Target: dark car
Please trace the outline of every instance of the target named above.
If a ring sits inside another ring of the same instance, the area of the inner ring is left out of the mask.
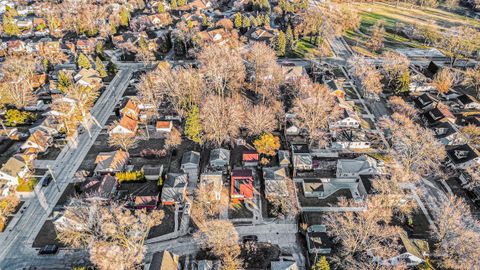
[[[52,255],[57,253],[58,251],[58,246],[53,244],[49,245],[46,245],[42,248],[40,249],[38,254],[41,255]]]
[[[248,236],[244,236],[243,239],[242,237],[243,243],[252,242],[258,242],[258,237],[255,235],[246,235]]]
[[[52,179],[52,175],[49,173],[47,173],[41,180],[42,186],[44,187],[48,186]]]

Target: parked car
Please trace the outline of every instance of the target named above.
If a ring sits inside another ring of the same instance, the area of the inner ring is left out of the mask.
[[[255,235],[247,235],[243,237],[242,236],[243,243],[252,242],[258,242],[258,237]]]
[[[49,244],[51,245],[46,245],[42,248],[40,249],[38,254],[41,255],[52,255],[57,253],[58,251],[58,246],[54,244]]]
[[[52,179],[52,175],[49,173],[46,174],[46,175],[42,177],[41,181],[42,187],[47,187],[51,181]]]

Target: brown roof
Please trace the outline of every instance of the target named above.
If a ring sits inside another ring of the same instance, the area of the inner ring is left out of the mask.
[[[31,141],[31,142],[36,144],[43,148],[47,148],[48,147],[49,139],[48,135],[44,132],[40,130],[36,130],[33,134],[31,134],[27,141]]]
[[[138,116],[138,114],[140,111],[136,103],[130,99],[129,99],[127,103],[121,111],[124,115],[125,114],[132,116],[130,113],[131,112],[135,114],[136,115],[133,115],[134,118]]]
[[[169,128],[171,127],[172,123],[171,121],[157,121],[156,124],[156,128],[160,128],[164,129]]]
[[[119,125],[133,132],[135,132],[136,131],[138,126],[138,122],[135,120],[125,115],[125,116],[122,117],[119,123]]]
[[[102,152],[97,155],[95,162],[97,166],[95,170],[98,171],[108,170],[117,171],[123,168],[123,166],[127,163],[128,159],[129,156],[127,152],[119,150],[111,152]]]

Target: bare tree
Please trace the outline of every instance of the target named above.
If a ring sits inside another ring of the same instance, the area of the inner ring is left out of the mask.
[[[274,110],[270,107],[263,105],[255,105],[250,108],[246,110],[245,119],[245,127],[248,131],[249,135],[259,135],[263,133],[271,133],[277,126],[277,121]]]
[[[32,55],[12,56],[7,57],[0,69],[4,76],[0,83],[0,105],[11,104],[20,109],[35,102],[37,98],[33,91],[34,87],[35,65],[36,61]]]
[[[370,38],[368,41],[366,45],[373,51],[377,51],[383,48],[384,46],[385,29],[384,26],[385,22],[381,20],[379,20],[370,28],[371,34]]]
[[[439,165],[444,159],[446,155],[445,149],[435,138],[431,130],[422,127],[415,123],[407,116],[396,113],[394,113],[391,119],[385,117],[380,123],[382,127],[389,130],[391,134],[391,139],[393,148],[391,152],[392,157],[404,168],[404,173],[413,177],[419,177],[434,172],[439,171]],[[419,179],[411,179],[414,181]]]
[[[450,195],[447,199],[439,200],[440,204],[439,207],[432,207],[435,227],[433,227],[431,232],[436,242],[436,252],[442,267],[461,270],[472,269],[480,265],[480,249],[477,248],[480,241],[480,234],[478,230],[479,224],[472,216],[468,205],[460,198]]]
[[[165,141],[165,147],[168,148],[174,148],[178,146],[182,143],[182,136],[180,131],[177,130],[179,129],[173,128],[172,129],[170,133],[169,133],[167,138]]]
[[[304,79],[296,86],[298,94],[294,101],[294,106],[293,111],[296,115],[295,122],[299,127],[307,130],[309,134],[311,143],[321,139],[322,136],[324,135],[329,123],[338,118],[341,111],[336,100],[335,96],[331,94],[327,86],[311,82],[309,79]]]
[[[273,186],[273,190],[270,190],[269,195],[265,198],[273,205],[272,214],[280,218],[294,218],[298,215],[299,211],[299,207],[296,192],[295,184],[292,179],[285,179],[284,182],[279,182],[278,185]]]
[[[471,190],[480,187],[480,169],[478,165],[473,165],[469,167],[465,170],[465,171],[468,176],[469,180],[465,187]]]
[[[458,26],[456,27],[449,28],[445,31],[443,31],[436,43],[437,46],[440,47],[451,60],[451,65],[453,66],[457,59],[470,56],[472,54],[478,49],[479,43],[479,32],[475,29],[471,27],[465,26]]]
[[[390,82],[397,79],[405,73],[403,72],[408,72],[410,61],[407,57],[401,54],[392,51],[388,51],[383,54],[382,69],[389,81]]]
[[[229,199],[228,190],[222,187],[220,193],[220,198],[215,197],[217,196],[216,192],[212,191],[219,187],[216,188],[213,183],[205,185],[203,184],[199,186],[195,193],[194,199],[193,199],[191,215],[196,224],[203,224],[209,220],[216,219],[224,207],[228,207]]]
[[[201,247],[208,249],[215,255],[219,257],[222,263],[222,269],[243,269],[242,262],[239,258],[240,254],[239,236],[235,228],[231,222],[227,220],[213,220],[205,222],[203,225],[199,225],[199,231],[193,235],[194,237]]]
[[[465,136],[466,138],[468,143],[476,147],[477,148],[479,148],[480,144],[480,127],[477,126],[472,124],[470,124],[466,126],[462,128],[461,127],[461,131]]]
[[[198,55],[198,59],[202,65],[201,70],[206,78],[208,89],[212,92],[223,97],[224,96],[231,96],[231,94],[236,93],[245,81],[246,74],[245,67],[243,63],[243,60],[238,52],[225,46],[211,45],[202,50]]]
[[[227,97],[226,99],[216,95],[210,95],[205,100],[200,112],[200,118],[202,125],[204,136],[206,140],[211,142],[216,145],[220,145],[224,142],[229,142],[240,134],[240,127],[243,127],[245,113],[244,112],[244,102],[240,96],[233,98]]]
[[[277,62],[276,52],[269,46],[262,42],[255,42],[245,55],[247,63],[247,73],[249,77],[249,81],[251,82],[251,88],[257,93],[261,95],[264,100],[278,97],[280,85],[284,82],[284,77],[281,68]]]
[[[432,82],[432,86],[434,86],[437,90],[439,94],[443,94],[447,93],[454,84],[455,82],[455,77],[453,73],[450,69],[445,68],[441,70],[435,75],[435,76]]]
[[[369,61],[363,57],[354,57],[349,60],[349,63],[355,76],[359,78],[363,89],[367,97],[376,97],[383,92],[383,85],[381,81],[383,77],[379,71],[376,68],[375,64]]]
[[[476,97],[480,99],[480,67],[475,67],[477,68],[471,68],[466,70],[464,76],[463,84],[466,86],[472,87],[475,89]]]
[[[416,119],[418,116],[418,112],[416,108],[406,102],[403,98],[397,96],[393,96],[388,99],[388,103],[393,112],[400,113],[398,114],[403,114],[408,117],[412,119]]]
[[[68,205],[61,219],[55,222],[55,228],[57,232],[57,236],[60,241],[73,248],[86,248],[90,254],[90,260],[100,269],[106,270],[121,269],[133,269],[143,263],[144,255],[146,251],[144,241],[151,227],[160,223],[164,216],[163,211],[153,211],[148,213],[144,210],[137,210],[134,212],[119,205],[114,203],[109,204],[104,202],[93,199],[82,200],[74,198],[69,206]]]
[[[135,135],[125,134],[111,134],[109,137],[108,142],[109,146],[116,147],[121,149],[127,152],[131,149],[136,147],[138,144],[138,140]]]

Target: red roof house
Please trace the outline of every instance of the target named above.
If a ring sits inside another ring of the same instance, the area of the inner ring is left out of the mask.
[[[248,169],[233,169],[231,176],[231,201],[235,201],[253,198],[253,177],[252,170]]]

